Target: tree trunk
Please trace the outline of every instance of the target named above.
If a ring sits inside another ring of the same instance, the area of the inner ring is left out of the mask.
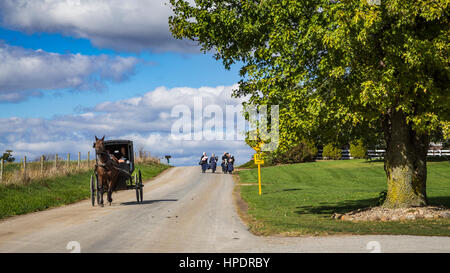
[[[417,134],[406,121],[406,118],[403,112],[393,110],[383,124],[387,148],[386,146],[385,162],[384,166],[387,177],[388,189],[387,196],[383,206],[391,208],[409,207],[424,206],[428,204],[426,193],[426,180],[427,176],[426,159],[429,143],[429,136]]]

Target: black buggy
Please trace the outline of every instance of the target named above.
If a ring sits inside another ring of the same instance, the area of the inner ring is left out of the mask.
[[[119,176],[117,180],[115,190],[125,190],[134,189],[136,192],[136,199],[138,203],[143,201],[143,185],[141,172],[139,169],[137,173],[134,173],[135,168],[134,159],[133,142],[129,140],[108,140],[104,142],[104,146],[108,154],[115,156],[118,159],[123,158],[127,159],[123,163],[119,163]],[[100,197],[100,192],[98,180],[98,176],[96,171],[94,171],[94,175],[91,175],[90,182],[90,188],[91,194],[92,206],[95,206],[95,200],[97,197],[97,203],[99,203]],[[125,154],[122,154],[122,151],[125,151]],[[96,163],[98,158],[96,155]]]

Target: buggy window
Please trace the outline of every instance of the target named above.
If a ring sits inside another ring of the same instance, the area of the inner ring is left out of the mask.
[[[105,147],[109,154],[111,154],[115,156],[115,157],[119,159],[123,156],[129,160],[130,160],[130,150],[128,146],[129,145],[119,145],[115,144],[117,145],[108,145]],[[122,154],[122,147],[126,148],[125,149],[125,154]]]

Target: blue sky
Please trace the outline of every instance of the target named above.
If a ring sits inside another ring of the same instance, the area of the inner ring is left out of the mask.
[[[16,157],[44,154],[74,152],[88,149],[95,134],[106,134],[107,138],[126,137],[135,139],[136,146],[140,146],[156,155],[172,152],[174,165],[191,165],[203,151],[219,153],[226,151],[236,154],[239,162],[247,161],[251,150],[241,141],[208,141],[172,142],[167,139],[171,121],[167,117],[171,106],[184,103],[190,106],[193,96],[209,96],[204,100],[211,104],[240,104],[241,100],[231,99],[231,93],[239,79],[239,65],[235,65],[229,72],[209,54],[204,54],[192,43],[173,39],[168,30],[167,19],[171,10],[160,1],[142,0],[130,0],[125,4],[118,0],[96,0],[92,1],[62,0],[43,1],[5,0],[0,3],[0,104],[0,121],[3,125],[0,130],[0,150],[13,149]],[[107,104],[112,108],[103,108]],[[129,108],[122,108],[125,103]],[[121,109],[127,114],[120,114]]]
[[[68,89],[58,89],[41,97],[33,97],[20,102],[10,103],[4,102],[0,104],[3,109],[0,113],[0,117],[16,116],[21,117],[40,117],[49,118],[56,115],[76,113],[80,107],[91,107],[105,100],[116,100],[125,99],[132,96],[141,95],[159,86],[174,87],[186,86],[198,88],[204,86],[231,85],[239,81],[239,65],[234,65],[231,70],[226,70],[221,63],[213,58],[212,54],[196,53],[187,53],[169,52],[153,53],[149,51],[137,53],[123,52],[117,52],[113,50],[95,48],[88,39],[61,36],[61,34],[54,34],[42,33],[28,34],[17,31],[0,28],[0,37],[6,44],[36,50],[41,49],[45,51],[63,54],[68,52],[86,55],[97,55],[104,54],[112,56],[133,56],[143,60],[142,64],[138,65],[134,74],[126,81],[118,83],[108,83],[104,90],[94,90],[80,91]]]

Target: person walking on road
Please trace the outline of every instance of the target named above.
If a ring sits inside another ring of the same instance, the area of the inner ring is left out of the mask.
[[[205,173],[207,168],[208,168],[208,158],[206,154],[206,152],[204,152],[200,160],[199,164],[201,165],[202,173]]]
[[[229,155],[228,159],[227,170],[229,174],[233,174],[232,173],[234,170],[234,156],[231,156],[229,153],[228,157]]]
[[[217,165],[217,161],[218,159],[215,155],[214,153],[213,153],[209,161],[211,170],[212,170],[212,173],[215,173]]]
[[[227,152],[224,152],[223,156],[222,157],[222,164],[221,162],[222,171],[223,173],[227,173],[227,166],[228,156]]]

